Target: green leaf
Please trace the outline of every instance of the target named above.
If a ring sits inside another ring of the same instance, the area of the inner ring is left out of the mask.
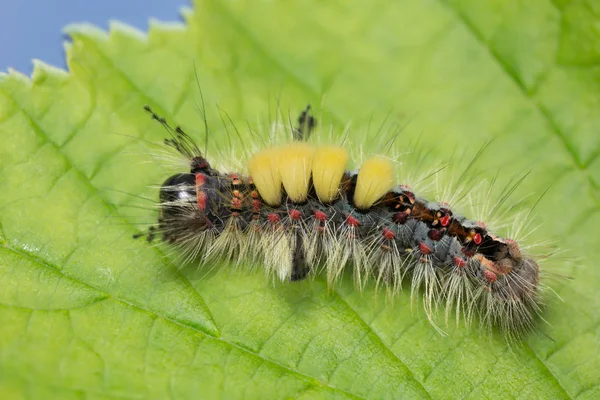
[[[0,398],[6,398],[463,398],[598,398],[600,394],[600,321],[599,272],[600,148],[600,10],[595,0],[429,0],[324,2],[310,1],[259,2],[206,0],[185,13],[185,25],[153,23],[148,36],[116,23],[108,34],[83,24],[67,28],[73,42],[67,45],[68,73],[38,62],[31,80],[14,71],[0,77]],[[494,139],[479,160],[479,178],[508,180],[528,170],[530,174],[514,195],[530,208],[547,188],[551,188],[534,210],[542,227],[531,231],[528,243],[552,240],[565,252],[541,264],[548,272],[573,278],[545,280],[564,300],[549,294],[544,324],[521,344],[507,345],[502,339],[459,327],[441,338],[404,291],[392,302],[370,284],[361,295],[348,278],[330,292],[322,279],[294,284],[272,284],[259,272],[233,270],[225,263],[216,274],[186,272],[161,248],[130,238],[142,229],[136,222],[152,222],[153,212],[132,207],[145,202],[134,195],[156,199],[156,187],[170,172],[148,159],[166,133],[141,110],[146,103],[168,119],[200,134],[203,126],[196,107],[200,99],[195,72],[209,107],[207,117],[219,127],[217,103],[241,129],[242,145],[251,146],[245,120],[264,115],[279,97],[284,110],[300,110],[306,103],[316,104],[338,129],[349,121],[388,114],[412,119],[401,136],[401,145],[417,138],[436,160],[449,160],[457,149],[474,155],[484,142]]]

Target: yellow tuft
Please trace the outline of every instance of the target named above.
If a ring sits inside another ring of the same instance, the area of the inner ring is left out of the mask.
[[[314,152],[314,148],[306,143],[296,142],[279,149],[279,171],[282,182],[288,196],[294,202],[302,202],[306,201],[308,194]]]
[[[281,187],[281,180],[278,161],[280,153],[279,149],[275,148],[268,148],[253,155],[248,162],[248,169],[250,176],[260,195],[265,202],[272,206],[280,205],[282,196]]]
[[[365,210],[369,208],[386,193],[393,188],[395,184],[394,164],[389,160],[380,156],[374,156],[365,161],[361,167],[358,174],[356,187],[354,195],[354,204],[356,208]]]
[[[328,203],[334,200],[339,194],[340,183],[345,170],[348,157],[346,150],[340,147],[325,147],[317,149],[315,153],[312,166],[313,173],[313,183],[317,195],[320,201],[324,203]]]

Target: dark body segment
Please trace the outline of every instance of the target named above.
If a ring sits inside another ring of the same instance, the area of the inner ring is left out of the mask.
[[[293,232],[297,239],[293,250],[294,267],[289,276],[289,280],[300,280],[306,277],[311,269],[306,256],[306,237],[323,232],[333,232],[338,241],[346,240],[349,231],[353,234],[353,239],[368,243],[383,243],[373,252],[387,252],[392,242],[404,257],[412,258],[407,264],[429,262],[441,277],[457,269],[467,269],[470,278],[477,280],[491,292],[507,299],[532,300],[538,282],[537,263],[531,259],[522,257],[516,243],[498,238],[488,232],[482,225],[453,214],[448,206],[416,197],[407,187],[397,186],[366,212],[356,210],[352,203],[354,175],[347,174],[338,199],[330,204],[323,204],[313,195],[309,195],[306,202],[300,204],[289,201],[285,195],[282,204],[277,207],[270,206],[262,201],[249,178],[236,174],[222,174],[211,170],[210,173],[178,174],[166,180],[161,190],[161,211],[159,227],[165,241],[173,243],[184,243],[191,235],[210,230],[216,237],[233,226],[243,232],[249,229],[270,230],[275,228]],[[510,275],[530,283],[526,286],[510,284]],[[320,245],[321,252],[331,251],[326,245]],[[330,254],[320,254],[320,259],[326,259]],[[373,269],[376,274],[376,264]]]

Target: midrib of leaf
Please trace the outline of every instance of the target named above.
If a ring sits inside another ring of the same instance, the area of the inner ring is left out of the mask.
[[[555,381],[559,387],[563,390],[565,396],[569,398],[569,399],[573,399],[574,398],[566,389],[558,378],[547,364],[545,360],[542,359],[532,347],[529,343],[525,343],[530,353],[544,366],[546,370]]]

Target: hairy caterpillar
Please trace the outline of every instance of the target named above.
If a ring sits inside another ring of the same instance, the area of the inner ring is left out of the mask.
[[[307,141],[316,124],[308,106],[300,115],[297,127],[290,129],[290,140],[287,144],[269,147],[252,155],[247,163],[247,174],[214,169],[195,142],[179,127],[173,128],[147,106],[147,111],[166,128],[171,136],[164,142],[186,158],[190,171],[176,174],[165,180],[160,189],[158,223],[150,228],[146,235],[149,242],[158,237],[180,251],[186,259],[204,262],[218,258],[241,262],[255,262],[265,267],[267,273],[284,281],[297,281],[323,271],[330,285],[336,281],[347,266],[351,266],[357,287],[362,287],[369,278],[374,278],[377,285],[385,285],[392,294],[400,290],[404,279],[410,280],[411,297],[422,291],[424,308],[430,322],[439,330],[433,319],[434,310],[440,305],[446,310],[446,322],[452,310],[468,323],[477,314],[485,327],[498,326],[507,336],[512,337],[531,329],[541,310],[539,267],[534,259],[522,253],[516,241],[499,237],[488,231],[485,225],[455,213],[448,204],[427,200],[416,195],[408,187],[395,183],[393,162],[381,156],[368,157],[357,172],[346,171],[348,152],[342,147],[309,145]]]

